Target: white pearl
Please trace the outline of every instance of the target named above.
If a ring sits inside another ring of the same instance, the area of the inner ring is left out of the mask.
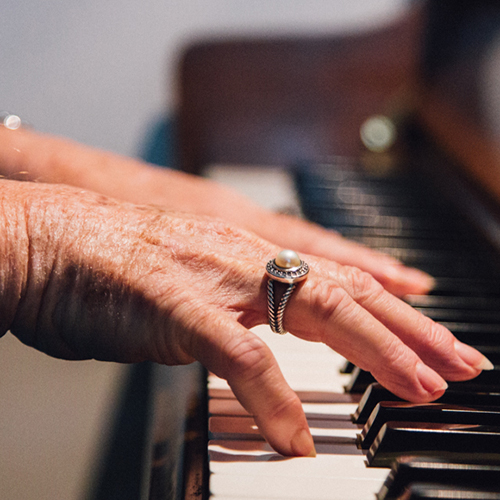
[[[275,264],[279,267],[284,269],[288,269],[298,267],[302,264],[298,254],[292,250],[282,250],[275,259]]]

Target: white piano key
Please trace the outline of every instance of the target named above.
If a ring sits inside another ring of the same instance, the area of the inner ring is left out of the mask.
[[[211,472],[210,490],[215,499],[226,495],[235,498],[281,498],[362,500],[367,499],[373,500],[373,493],[379,490],[387,474],[385,469],[365,468],[364,456],[359,450],[345,444],[317,446],[318,455],[314,458],[286,458],[274,453],[266,443],[219,441],[212,441],[209,447]]]
[[[239,416],[232,417],[228,416],[211,416],[209,419],[209,428],[212,439],[220,440],[257,439],[263,440],[253,418],[249,416],[245,417]],[[329,416],[325,419],[318,418],[308,419],[309,428],[316,442],[335,442],[335,438],[338,438],[338,442],[346,442],[350,440],[351,444],[355,445],[356,435],[359,433],[360,429],[349,421],[344,419],[336,420]]]
[[[353,414],[357,407],[357,404],[349,404],[325,403],[321,404],[317,403],[303,403],[303,408],[306,415],[321,415],[340,416],[349,417]]]
[[[226,380],[220,378],[212,374],[208,377],[208,387],[209,391],[214,389],[221,390],[231,391],[231,390]]]
[[[357,478],[346,476],[323,478],[319,487],[317,478],[306,476],[294,480],[289,477],[271,476],[243,476],[218,474],[211,481],[212,498],[218,499],[220,495],[224,496],[229,495],[232,499],[241,498],[260,499],[264,497],[273,499],[327,500],[373,500],[375,491],[379,490],[382,482],[361,477]]]
[[[280,364],[280,367],[285,379],[292,389],[296,391],[322,391],[338,393],[342,393],[349,379],[347,375],[334,374],[335,370],[321,370],[317,365],[303,368],[291,365],[283,368]],[[209,389],[230,390],[230,388],[226,381],[211,374],[208,385]]]
[[[355,446],[355,438],[360,429],[350,421],[350,416],[356,408],[356,403],[303,403],[307,415],[326,416],[329,422],[333,421],[334,428],[322,428],[326,421],[316,420],[320,427],[315,427],[315,420],[310,420],[311,430],[316,442],[317,457],[313,459],[309,458],[285,458],[276,453],[263,441],[230,441],[212,440],[209,445],[210,461],[210,484],[211,498],[221,500],[225,498],[282,499],[320,500],[325,499],[373,500],[375,494],[381,487],[388,473],[387,469],[366,468],[364,453]],[[352,396],[343,393],[333,398],[342,401]],[[321,442],[321,438],[333,440],[327,444]]]
[[[309,353],[314,353],[315,356],[325,355],[328,356],[339,356],[334,351],[324,344],[316,342],[309,342],[289,334],[281,335],[273,333],[267,325],[261,325],[252,329],[252,332],[259,336],[270,348],[278,357],[283,356],[291,352],[298,352],[305,356]]]
[[[299,205],[293,180],[288,169],[277,166],[273,166],[245,165],[243,169],[241,165],[214,164],[208,166],[205,170],[204,174],[211,179],[229,186],[241,192],[263,207],[273,211],[292,210],[299,213]]]
[[[294,457],[284,457],[275,452],[265,441],[210,440],[209,449],[211,469],[214,473],[237,474],[245,475],[244,470],[261,475],[300,476],[327,477],[334,477],[346,474],[356,477],[362,475],[374,479],[379,479],[386,476],[387,470],[380,468],[366,468],[364,452],[345,440],[340,439],[335,443],[318,443],[316,458]],[[332,467],[341,454],[345,466]]]
[[[246,412],[236,400],[226,399],[233,397],[227,382],[213,375],[209,376],[209,389],[221,398],[213,404],[220,413],[234,415],[225,422],[211,419],[211,425],[219,423],[215,437],[237,439],[232,441],[215,439],[210,442],[210,497],[218,500],[244,498],[260,499],[345,500],[373,500],[374,495],[380,488],[387,475],[387,469],[366,468],[364,454],[355,446],[355,439],[360,429],[349,420],[357,405],[357,398],[345,394],[343,388],[350,376],[340,374],[339,370],[345,362],[344,358],[323,344],[306,342],[291,335],[276,335],[265,325],[253,329],[267,344],[273,352],[285,378],[292,388],[307,397],[307,392],[323,393],[334,402],[303,402],[303,407],[308,419],[318,454],[317,458],[285,458],[274,452],[260,437],[251,417],[245,417]],[[243,441],[244,437],[252,437],[252,441]]]
[[[342,392],[336,393],[337,392],[309,390],[311,391],[297,391],[297,394],[303,403],[309,403],[313,404],[322,403],[350,404],[357,405],[360,399],[360,395],[358,394]],[[212,388],[209,392],[210,397],[214,400],[236,399],[234,393],[228,388],[220,389]]]
[[[284,376],[290,386],[296,391],[324,391],[341,393],[345,384],[349,381],[349,376],[339,374],[339,370],[345,362],[344,358],[323,344],[307,342],[292,335],[278,335],[272,332],[267,325],[261,325],[251,330],[263,339],[273,352]],[[212,374],[209,379],[209,389],[229,389],[228,383]]]
[[[303,403],[302,405],[306,416],[328,416],[349,418],[353,414],[357,407],[357,404],[353,403]],[[222,415],[245,416],[249,414],[246,411],[236,399],[231,399],[212,399],[209,403],[209,412],[213,415]]]

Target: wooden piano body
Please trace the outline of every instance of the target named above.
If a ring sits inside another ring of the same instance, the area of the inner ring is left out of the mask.
[[[199,174],[210,164],[287,166],[298,159],[319,160],[335,155],[358,157],[380,169],[403,161],[430,166],[429,177],[434,175],[453,199],[456,181],[460,183],[460,203],[467,199],[479,201],[492,240],[499,239],[496,216],[500,197],[500,3],[484,0],[461,2],[437,0],[413,3],[405,17],[380,30],[360,35],[326,38],[243,40],[226,40],[196,44],[185,53],[180,70],[179,142],[182,169]],[[144,413],[144,440],[133,449],[117,432],[118,450],[128,449],[130,453],[112,453],[95,498],[114,498],[114,483],[120,483],[120,498],[207,498],[209,493],[207,461],[207,404],[203,370],[198,366],[175,368],[147,365],[142,367],[143,383],[138,393],[151,395],[148,402],[151,413]],[[367,151],[359,137],[360,126],[370,115],[386,115],[397,125],[397,141],[390,150],[376,153]],[[132,465],[133,457],[124,465],[124,455],[141,458]],[[131,391],[129,403],[133,403],[138,391]]]

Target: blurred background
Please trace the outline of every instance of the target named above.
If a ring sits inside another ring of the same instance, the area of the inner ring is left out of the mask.
[[[186,46],[200,38],[223,37],[235,34],[265,36],[332,33],[369,30],[389,22],[406,10],[408,0],[128,0],[43,0],[3,0],[0,10],[0,108],[17,113],[40,131],[62,135],[90,145],[127,155],[151,158],[151,152],[168,134],[176,109],[176,66]],[[113,412],[128,368],[110,363],[57,361],[25,347],[7,334],[0,342],[0,499],[83,499],[106,441]],[[171,163],[174,148],[167,139],[164,145],[166,163]]]
[[[3,0],[0,17],[0,84],[1,106],[27,119],[39,130],[63,135],[94,146],[129,155],[137,155],[151,131],[175,110],[176,66],[185,46],[196,39],[240,35],[274,36],[301,33],[314,34],[368,29],[387,22],[400,14],[407,4],[405,0],[211,0],[111,0],[104,2],[93,0],[74,1],[50,0],[39,2],[32,0]]]

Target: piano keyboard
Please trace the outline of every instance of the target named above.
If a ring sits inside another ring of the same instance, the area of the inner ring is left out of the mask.
[[[306,217],[362,243],[395,256],[407,264],[427,271],[437,279],[436,289],[427,297],[409,296],[408,301],[423,313],[444,324],[459,338],[483,351],[495,364],[499,364],[500,306],[500,275],[497,256],[455,209],[413,174],[382,176],[367,174],[355,165],[339,160],[336,164],[309,166],[298,171],[297,186]],[[361,393],[374,380],[356,369],[354,374],[342,373],[345,362],[343,358],[323,345],[308,343],[289,335],[279,337],[264,326],[254,329],[272,349],[288,382],[301,398],[315,441],[318,454],[316,458],[284,458],[274,452],[260,436],[251,418],[236,401],[226,383],[211,375],[209,379],[209,458],[211,498],[222,499],[250,498],[259,499],[373,499],[383,488],[392,460],[384,459],[372,461],[373,450],[361,449],[359,438],[364,423],[353,423],[351,416],[357,411]],[[474,391],[478,392],[477,404],[498,404],[500,372],[496,370],[469,384],[452,384],[451,405],[461,403],[461,392],[468,395],[462,399],[468,406],[474,403]],[[448,499],[443,488],[438,492],[419,486],[414,493],[407,492],[405,498],[437,498],[437,493]],[[476,429],[475,440],[498,439],[500,428],[491,425]],[[416,429],[426,427],[428,432],[443,432],[443,424],[420,422]],[[495,464],[500,464],[500,455],[494,453],[487,456]],[[457,496],[448,498],[498,498],[498,496]],[[390,423],[381,427],[389,437],[394,426]],[[367,455],[374,465],[380,463],[383,467],[367,467]],[[403,435],[399,425],[395,439],[401,440]],[[455,452],[450,452],[453,459],[460,456]]]
[[[250,498],[255,499],[301,499],[356,500],[373,499],[387,475],[387,470],[376,468],[366,469],[364,453],[356,447],[356,435],[360,430],[351,420],[350,416],[356,409],[359,396],[344,393],[343,386],[349,379],[349,375],[339,373],[345,359],[323,345],[309,343],[289,335],[281,336],[274,334],[266,325],[253,330],[267,342],[276,356],[285,377],[293,389],[299,393],[316,443],[317,458],[284,458],[276,453],[256,434],[251,419],[246,418],[243,408],[237,403],[225,382],[213,376],[209,377],[209,427],[211,438],[209,443],[210,483],[211,498],[222,499]]]

